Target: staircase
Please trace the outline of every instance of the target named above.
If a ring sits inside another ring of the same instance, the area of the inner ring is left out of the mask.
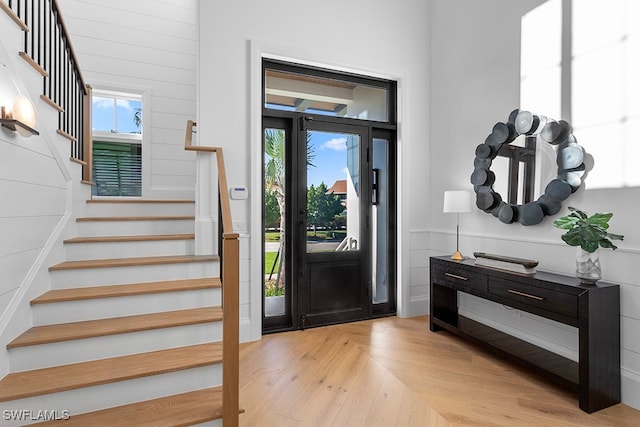
[[[223,234],[221,255],[195,255],[194,230],[194,201],[164,200],[92,199],[79,207],[72,201],[75,219],[73,224],[74,236],[63,241],[65,261],[48,266],[50,289],[30,301],[31,327],[7,344],[10,373],[0,380],[0,416],[2,425],[129,426],[183,426],[199,424],[237,425],[240,411],[238,400],[238,298],[239,264],[238,235],[233,232],[222,150],[218,148],[191,146],[191,135],[196,123],[188,122],[185,149],[217,157]],[[20,56],[43,76],[45,83],[41,99],[59,114],[57,134],[72,143],[70,162],[82,165],[82,176],[77,180],[90,185],[91,153],[86,123],[81,124],[90,114],[81,94],[73,108],[60,107],[56,93],[50,98],[47,90],[57,71],[49,72],[39,64],[27,46]],[[7,14],[26,35],[30,33],[36,11],[52,12],[63,34],[65,30],[55,0],[27,0],[10,2],[0,1],[0,11]],[[71,62],[77,67],[77,60],[69,46]],[[47,35],[24,36],[38,41]],[[74,201],[80,192],[74,184]],[[77,119],[67,120],[68,115],[77,115]]]
[[[84,234],[64,241],[67,261],[49,267],[53,289],[32,300],[34,326],[8,344],[12,372],[0,381],[0,399],[3,409],[11,411],[27,411],[30,419],[43,410],[51,411],[46,416],[71,419],[58,421],[67,425],[169,425],[193,425],[222,417],[222,330],[221,287],[218,256],[194,256],[192,203],[181,201],[108,202],[90,199],[87,203],[91,216],[76,218]],[[168,216],[157,215],[164,211],[173,212]],[[124,234],[137,229],[139,234]]]

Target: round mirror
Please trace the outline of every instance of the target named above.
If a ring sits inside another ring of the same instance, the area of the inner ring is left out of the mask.
[[[586,171],[585,163],[586,153],[573,136],[570,124],[563,120],[558,121],[526,111],[516,109],[511,112],[507,121],[496,123],[485,141],[476,147],[473,172],[470,178],[476,194],[476,207],[495,216],[502,222],[509,223],[519,222],[524,225],[532,225],[540,223],[546,215],[554,215],[560,211],[562,202],[581,187]]]

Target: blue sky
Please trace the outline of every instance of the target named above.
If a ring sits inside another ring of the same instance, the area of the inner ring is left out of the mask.
[[[136,133],[142,130],[135,126],[134,118],[135,112],[141,110],[141,102],[137,100],[132,100],[128,99],[93,96],[92,101],[92,126],[93,130],[109,132],[116,129],[119,133]]]
[[[347,164],[347,148],[346,143],[347,139],[346,135],[337,133],[329,133],[316,131],[312,131],[310,143],[315,157],[313,160],[314,167],[309,167],[307,174],[308,180],[307,185],[315,184],[316,186],[323,182],[330,188],[336,180],[342,180],[346,179],[346,175],[345,171]]]

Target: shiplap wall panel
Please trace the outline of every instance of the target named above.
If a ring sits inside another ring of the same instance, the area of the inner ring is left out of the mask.
[[[171,160],[191,162],[195,154],[195,153],[187,151],[183,149],[183,145],[177,144],[178,146],[177,148],[175,144],[156,144],[154,147],[153,158],[159,160]],[[176,148],[182,149],[182,151],[176,152]]]
[[[0,258],[14,254],[32,250],[43,247],[55,227],[61,219],[61,215],[36,215],[29,217],[14,217],[0,218],[0,233],[4,242],[11,242],[11,245],[4,245],[0,246]],[[1,279],[3,283],[6,278],[6,271],[2,271]],[[10,264],[10,270],[15,269]]]
[[[31,155],[36,154],[51,158],[53,157],[50,148],[39,138],[31,137],[33,138],[25,139],[17,134],[3,128],[0,132],[0,139],[2,142],[1,153],[4,159],[10,161],[15,156],[20,157],[19,156],[31,153]],[[32,99],[35,108],[37,108],[38,102]],[[9,95],[5,94],[6,98]],[[2,74],[0,74],[1,79]]]
[[[166,81],[153,78],[146,78],[141,76],[135,77],[127,76],[126,81],[127,87],[151,88],[153,94],[162,93],[169,97],[173,96],[180,99],[188,99],[195,100],[196,92],[196,87],[195,83],[184,83],[173,81]],[[97,70],[89,73],[96,81],[103,82],[119,82],[123,77],[117,70]],[[160,123],[154,125],[163,125]]]
[[[0,179],[10,180],[16,182],[34,183],[35,184],[41,183],[49,187],[54,187],[58,188],[66,186],[66,182],[60,173],[60,169],[55,160],[51,155],[47,156],[42,154],[33,152],[31,149],[24,149],[20,151],[12,150],[11,155],[5,155],[7,150],[0,148],[0,155],[4,155],[4,160],[3,165],[0,169]],[[21,161],[28,161],[27,167]],[[20,162],[16,161],[19,158]]]
[[[196,40],[191,37],[182,37],[168,33],[162,32],[150,32],[141,27],[139,28],[126,28],[126,31],[114,31],[114,25],[101,20],[81,18],[82,17],[69,17],[66,21],[68,25],[73,26],[75,32],[74,45],[79,48],[91,40],[97,40],[125,45],[144,47],[148,45],[147,40],[152,36],[154,45],[156,50],[168,52],[180,53],[186,56],[195,56]]]
[[[149,179],[143,181],[143,197],[194,197],[196,165],[194,156],[184,156],[184,130],[187,119],[196,119],[197,15],[197,2],[193,0],[175,2],[164,0],[143,0],[133,1],[117,0],[106,2],[95,0],[61,0],[60,5],[87,83],[97,88],[104,87],[115,89],[144,91],[150,95],[144,107],[145,131],[143,145],[143,167]]]
[[[193,188],[193,182],[194,178],[190,175],[185,176],[173,175],[160,174],[152,173],[151,176],[152,181],[152,185],[158,189],[164,189],[173,187],[177,188],[181,188],[185,190]]]
[[[193,70],[196,65],[196,56],[192,54],[186,54],[181,51],[177,52],[161,48],[150,49],[144,46],[140,46],[135,44],[129,44],[129,49],[123,50],[121,43],[117,42],[84,37],[76,37],[74,40],[74,48],[82,52],[98,52],[100,56],[120,60],[144,63],[162,67],[171,68]]]
[[[170,168],[175,175],[180,176],[190,176],[192,171],[191,167],[192,159],[179,160],[181,159],[154,159],[154,167],[158,167],[152,172],[164,175],[166,174],[164,172]]]
[[[1,256],[0,259],[0,269],[3,273],[2,280],[0,283],[0,295],[11,295],[11,299],[24,280],[26,275],[41,249],[42,248],[34,248],[32,249]],[[3,314],[11,300],[10,298],[3,302],[7,305],[0,306],[0,314]]]
[[[2,202],[3,206],[0,212],[0,218],[4,219],[9,218],[39,216],[39,217],[52,216],[62,216],[65,211],[65,206],[59,202],[65,199],[67,191],[65,187],[56,187],[48,184],[25,182],[18,182],[4,179],[0,179],[0,194],[2,194]]]
[[[183,69],[157,65],[131,60],[121,59],[115,56],[102,56],[104,52],[94,51],[95,52],[82,54],[82,60],[83,71],[90,76],[92,71],[101,71],[110,70],[117,76],[122,79],[127,80],[129,75],[134,75],[146,79],[152,84],[155,82],[184,82],[195,81],[195,69]],[[117,85],[118,81],[113,83]]]
[[[66,210],[67,183],[59,166],[42,136],[24,138],[3,128],[0,132],[0,193],[2,200],[0,207],[0,233],[2,243],[0,247],[0,316],[5,312],[13,297],[27,276],[31,268]],[[0,74],[4,81],[11,81],[7,70],[3,69]],[[44,129],[44,124],[39,124],[40,130]]]
[[[62,11],[65,17],[65,22],[72,18],[80,18],[90,22],[100,22],[113,25],[127,31],[132,28],[143,30],[148,33],[171,34],[178,37],[195,39],[196,14],[194,9],[185,6],[196,2],[192,0],[186,1],[179,5],[170,5],[151,0],[139,0],[133,1],[113,0],[106,2],[99,0],[84,0],[80,1],[66,0],[60,2]]]
[[[153,95],[152,100],[153,112],[161,112],[174,111],[181,114],[187,115],[194,111],[195,111],[196,105],[195,100],[176,97],[162,96]],[[177,136],[184,139],[184,128],[182,134]],[[195,121],[195,117],[191,119]],[[186,122],[184,127],[186,129]]]

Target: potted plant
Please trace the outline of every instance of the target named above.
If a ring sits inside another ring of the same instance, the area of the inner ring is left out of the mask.
[[[609,221],[613,215],[612,213],[599,213],[589,216],[583,211],[572,207],[568,207],[571,213],[554,221],[554,226],[568,231],[561,236],[562,240],[570,246],[577,246],[576,269],[576,276],[581,279],[583,283],[593,284],[601,278],[601,269],[599,261],[599,248],[603,248],[618,249],[611,240],[623,240],[623,236],[607,232],[609,225]]]

